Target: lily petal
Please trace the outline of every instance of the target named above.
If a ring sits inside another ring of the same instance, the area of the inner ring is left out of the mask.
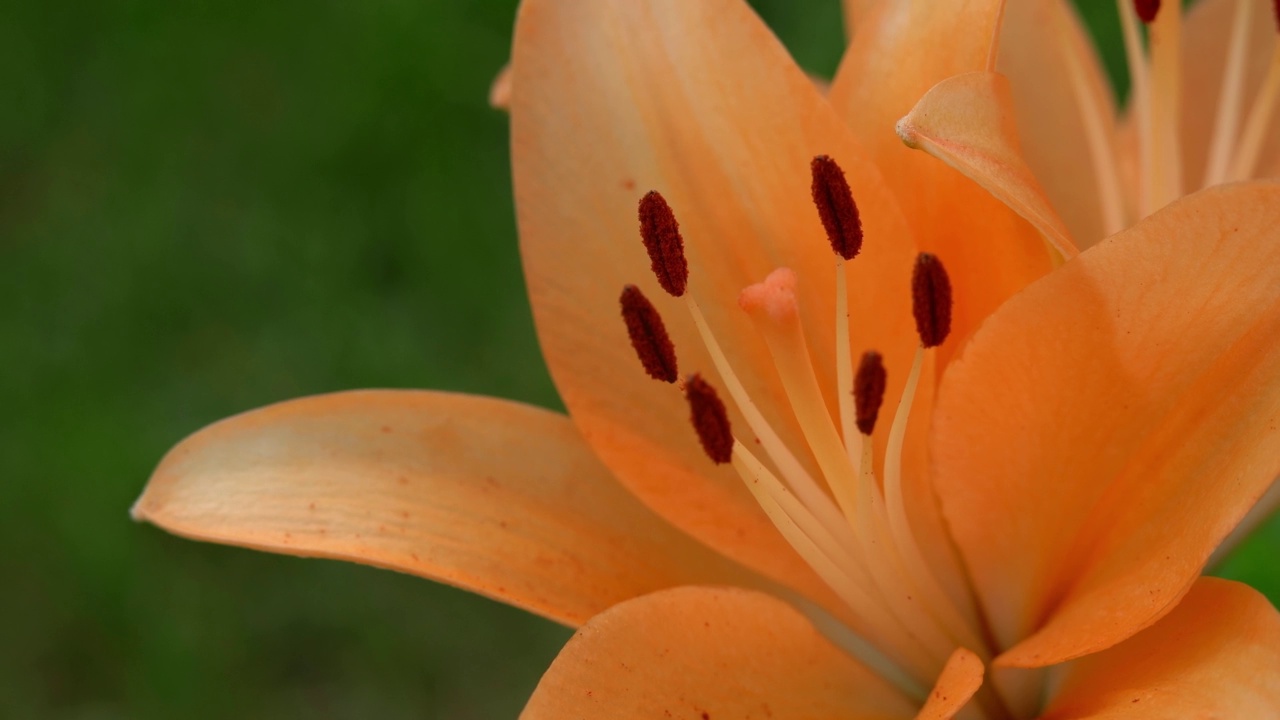
[[[1079,253],[1068,231],[1022,156],[1014,121],[1013,102],[1008,79],[997,73],[978,71],[954,76],[935,85],[897,125],[897,133],[909,147],[921,149],[945,162],[982,186],[1037,228],[1053,246],[1061,258],[1069,259]]]
[[[500,69],[491,84],[488,101],[491,107],[500,110],[508,110],[510,103],[512,79],[510,63]]]
[[[1207,567],[1212,569],[1228,558],[1237,545],[1247,539],[1252,532],[1280,511],[1280,478],[1274,480],[1269,488],[1234,529],[1229,536],[1220,543],[1207,563]]]
[[[833,359],[834,259],[811,198],[810,160],[821,153],[841,161],[858,203],[867,241],[852,267],[854,347],[877,347],[905,379],[915,343],[906,287],[915,250],[905,221],[843,123],[766,27],[741,0],[529,0],[521,5],[513,54],[512,145],[518,221],[531,301],[544,354],[562,397],[587,441],[629,489],[672,523],[729,556],[812,595],[826,590],[781,538],[732,470],[714,468],[698,446],[681,394],[646,377],[629,346],[617,308],[618,291],[627,283],[639,284],[657,306],[673,339],[681,372],[714,370],[683,303],[659,291],[637,232],[636,201],[649,189],[662,191],[680,222],[691,269],[689,291],[697,299],[747,390],[793,449],[806,448],[763,342],[735,301],[740,291],[781,265],[795,269],[808,338],[833,412],[835,407]],[[742,434],[747,426],[734,415],[734,427]]]
[[[202,429],[169,452],[132,510],[134,516],[182,536],[288,554],[348,560],[431,578],[497,599],[568,625],[576,625],[614,603],[661,588],[692,582],[720,582],[759,586],[764,580],[711,552],[662,522],[616,484],[564,416],[516,403],[474,396],[414,391],[360,391],[298,399],[242,414]]]
[[[1261,594],[1244,584],[1202,577],[1173,612],[1152,627],[1112,649],[1084,658],[1068,667],[1060,687],[1041,720],[1100,720],[1107,718],[1269,718],[1280,716],[1280,682],[1274,669],[1280,666],[1280,615]]]
[[[982,684],[984,669],[981,659],[969,650],[961,648],[953,652],[944,667],[934,688],[930,693],[924,706],[916,716],[916,720],[950,720],[966,705]]]
[[[1042,666],[1105,649],[1157,621],[1185,594],[1214,548],[1231,531],[1280,471],[1280,268],[1280,184],[1260,182],[1214,188],[1189,196],[1086,252],[1012,300],[987,322],[943,380],[934,419],[932,449],[942,506],[1002,646],[1016,645],[999,659],[1009,666]]]
[[[853,38],[861,22],[880,0],[842,0],[843,15],[847,38]]]
[[[914,705],[877,675],[833,646],[790,606],[769,596],[738,589],[689,587],[664,591],[623,603],[590,620],[565,646],[542,679],[521,716],[523,720],[604,717],[620,720],[659,718],[683,719],[856,717],[861,718],[913,718]]]
[[[1086,248],[1122,228],[1125,208],[1124,185],[1115,158],[1117,108],[1108,81],[1092,40],[1072,4],[1066,0],[1025,0],[1007,3],[1001,31],[997,70],[1009,78],[1022,154],[1079,248]],[[1115,205],[1104,211],[1108,202]]]
[[[933,159],[904,147],[892,128],[934,84],[954,75],[987,69],[1002,2],[998,0],[935,3],[883,0],[859,21],[857,31],[837,73],[829,97],[881,171],[904,211],[922,249],[939,255],[949,271],[955,296],[951,339],[939,348],[939,372],[984,319],[1009,297],[1051,269],[1050,253],[1037,230],[967,177]]]

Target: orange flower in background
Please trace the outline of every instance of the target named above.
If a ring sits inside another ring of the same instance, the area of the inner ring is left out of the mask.
[[[188,438],[164,459],[133,511],[136,517],[189,537],[282,552],[354,560],[443,580],[581,628],[548,671],[526,710],[526,717],[929,717],[1047,718],[1209,716],[1270,718],[1280,711],[1280,616],[1256,591],[1197,575],[1280,470],[1280,185],[1262,181],[1211,188],[1163,207],[1102,243],[1080,241],[1088,223],[1060,202],[1031,151],[1023,156],[1004,101],[1020,88],[991,73],[1022,20],[1012,7],[1001,32],[999,2],[950,3],[921,12],[913,2],[868,2],[828,98],[817,89],[740,0],[525,0],[517,24],[510,80],[513,166],[522,252],[542,350],[572,419],[505,401],[433,392],[365,391],[291,401],[222,421]],[[899,130],[981,183],[901,144],[893,125],[929,92]],[[1064,5],[1037,0],[1026,7],[1056,13],[1070,48],[1082,40]]]

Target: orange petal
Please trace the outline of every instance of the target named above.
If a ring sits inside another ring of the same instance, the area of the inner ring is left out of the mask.
[[[1013,104],[1008,79],[996,73],[978,71],[951,77],[934,86],[897,125],[898,134],[909,147],[921,149],[942,160],[975,181],[1035,226],[1063,259],[1069,259],[1078,253],[1067,229],[1048,200],[1032,172],[1022,157],[1014,121]]]
[[[1042,720],[1101,720],[1105,718],[1280,718],[1280,615],[1260,593],[1243,584],[1202,577],[1175,610],[1157,624],[1116,647],[1070,665]]]
[[[1023,156],[1079,248],[1088,247],[1124,227],[1104,220],[1103,204],[1113,202],[1123,224],[1125,206],[1124,185],[1109,187],[1096,166],[1114,161],[1117,111],[1109,84],[1092,41],[1072,3],[1062,0],[1023,0],[1007,3],[1001,34],[997,70],[1009,78]],[[1094,156],[1089,138],[1093,137],[1103,157]]]
[[[618,292],[626,283],[640,284],[659,309],[674,341],[681,372],[714,370],[683,303],[658,290],[637,232],[637,201],[649,189],[662,191],[680,221],[691,269],[689,291],[697,298],[752,397],[797,452],[805,448],[765,347],[736,301],[739,291],[783,264],[796,271],[809,342],[834,411],[834,258],[811,198],[810,159],[829,153],[843,165],[859,206],[867,240],[852,268],[854,348],[878,347],[903,380],[915,346],[907,290],[914,249],[904,219],[840,119],[771,33],[741,0],[529,0],[521,6],[513,55],[512,139],[517,213],[531,301],[542,346],[556,385],[583,435],[622,482],[664,517],[714,548],[810,594],[826,592],[813,574],[785,544],[732,470],[714,467],[699,448],[680,392],[647,378],[629,345],[617,307]],[[734,427],[749,442],[745,423],[734,414]]]
[[[1015,298],[993,316],[942,380],[933,425],[933,457],[942,507],[1003,647],[1002,664],[1039,667],[1107,648],[1158,620],[1185,593],[1211,553],[1280,472],[1280,343],[1280,183],[1254,183],[1220,187],[1192,195],[1086,252]]]
[[[1212,569],[1228,558],[1233,550],[1261,525],[1270,519],[1280,511],[1280,477],[1272,482],[1270,487],[1254,505],[1240,522],[1215,550],[1207,564],[1208,568]]]
[[[912,718],[915,707],[881,678],[832,645],[791,607],[769,596],[736,589],[689,587],[664,591],[623,603],[592,619],[569,641],[542,679],[521,717],[526,720],[596,717],[618,720],[665,718],[681,720],[725,720],[741,718]]]
[[[951,168],[904,146],[894,133],[894,126],[932,86],[951,76],[986,69],[1002,0],[936,3],[883,0],[862,18],[831,89],[830,100],[859,138],[902,206],[921,248],[941,257],[951,276],[955,298],[952,338],[940,348],[938,367],[941,371],[978,325],[1007,298],[1051,269],[1051,257],[1037,230],[971,180]]]
[[[930,693],[924,706],[916,716],[916,720],[950,720],[965,706],[982,684],[984,669],[982,662],[975,654],[965,649],[961,648],[953,652],[944,667],[934,688]]]
[[[846,37],[853,38],[862,21],[880,0],[843,0],[843,13]]]
[[[564,416],[510,402],[448,393],[401,391],[360,391],[313,397],[277,404],[219,422],[186,439],[165,457],[133,510],[134,516],[182,536],[288,554],[349,560],[436,579],[574,626],[616,602],[661,588],[692,582],[757,583],[763,581],[688,539],[643,508],[608,475]]]
[[[1204,174],[1220,95],[1237,0],[1202,0],[1188,9],[1182,32],[1182,129],[1185,176],[1191,183],[1199,183]],[[1278,25],[1270,2],[1249,2],[1250,16],[1243,88],[1244,114],[1259,90],[1274,52]],[[1280,132],[1272,131],[1264,143],[1258,171],[1280,164]]]
[[[512,80],[511,67],[509,63],[504,65],[495,77],[491,85],[488,98],[490,107],[501,110],[505,110],[509,108],[512,89]]]

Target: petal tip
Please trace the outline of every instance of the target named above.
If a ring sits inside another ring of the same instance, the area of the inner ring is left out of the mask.
[[[898,136],[906,146],[912,149],[919,149],[919,138],[918,133],[909,120],[909,116],[900,119],[895,125],[895,131]]]

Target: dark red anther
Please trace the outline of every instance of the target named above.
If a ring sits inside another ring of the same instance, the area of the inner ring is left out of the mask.
[[[920,253],[917,258],[912,276],[913,312],[917,328],[923,347],[930,348],[940,345],[949,334],[951,322],[952,298],[951,286],[947,272],[936,256],[928,253]]]
[[[812,197],[833,250],[845,260],[851,260],[859,253],[863,240],[863,232],[859,212],[844,174],[834,159],[825,155],[818,155],[811,161],[812,183]]]
[[[870,349],[863,354],[855,376],[853,389],[856,412],[856,424],[861,433],[869,436],[873,432],[883,400],[886,387],[887,376],[881,354]]]
[[[640,201],[638,210],[641,237],[651,261],[651,267],[661,287],[671,295],[677,297],[682,296],[687,286],[688,268],[684,253],[683,240],[674,213],[662,195],[656,191],[650,191]]]
[[[1273,0],[1273,6],[1274,14],[1277,26],[1277,31],[1280,32],[1280,0]]]
[[[686,379],[685,392],[691,411],[691,419],[703,449],[713,462],[717,464],[727,463],[731,460],[734,441],[725,406],[712,386],[696,373]]]
[[[623,289],[620,299],[622,314],[631,343],[645,370],[650,377],[673,384],[678,377],[678,368],[674,347],[659,313],[645,295],[635,285],[627,285]]]
[[[1134,0],[1133,4],[1136,13],[1140,20],[1147,24],[1153,23],[1161,7],[1161,0]]]

